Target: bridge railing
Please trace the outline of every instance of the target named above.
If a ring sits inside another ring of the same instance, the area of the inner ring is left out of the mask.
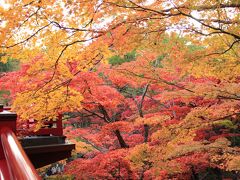
[[[49,120],[43,121],[44,126],[42,127],[37,131],[33,132],[29,132],[29,135],[47,135],[62,136],[63,134],[62,119],[62,115],[58,115],[56,119],[52,120]],[[28,121],[27,124],[28,129],[33,125],[37,123],[33,120],[34,121]]]
[[[7,111],[6,112],[1,104],[0,107],[0,163],[0,179],[7,180],[9,179],[13,180],[32,179],[36,180],[41,179],[38,175],[37,172],[24,151],[17,138],[15,135],[16,131],[16,123],[17,115],[14,113]]]
[[[63,134],[62,118],[62,114],[59,114],[56,119],[52,120],[47,120],[43,122],[44,126],[38,130],[36,131],[28,131],[32,129],[32,128],[36,123],[36,121],[32,120],[28,120],[28,121],[23,123],[24,129],[17,129],[18,133],[28,135],[47,135],[62,136]],[[7,110],[7,111],[11,110],[11,107],[3,107],[3,110]]]
[[[13,132],[8,128],[1,128],[1,132],[0,134],[2,147],[7,165],[10,177],[12,180],[23,179],[39,180],[41,179],[37,173],[37,172],[32,164],[28,158],[22,147],[18,141],[17,138]]]

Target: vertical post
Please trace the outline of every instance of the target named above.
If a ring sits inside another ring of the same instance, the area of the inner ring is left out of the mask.
[[[0,105],[0,132],[1,132],[3,128],[7,128],[11,129],[15,134],[16,132],[16,121],[17,117],[16,113],[11,112],[4,110],[3,105]],[[3,159],[4,157],[4,153],[2,147],[1,138],[0,141],[0,159]]]
[[[1,103],[0,105],[0,112],[2,112],[4,108],[4,107]]]
[[[17,138],[15,135],[16,131],[16,123],[17,117],[16,113],[11,112],[4,110],[3,106],[0,106],[0,176],[1,174],[0,179],[8,179],[12,180],[19,179],[29,179],[40,180],[40,178],[37,172],[32,164],[28,158]]]
[[[57,132],[58,136],[62,136],[63,134],[62,120],[62,114],[59,114],[57,118],[56,127],[57,125]]]

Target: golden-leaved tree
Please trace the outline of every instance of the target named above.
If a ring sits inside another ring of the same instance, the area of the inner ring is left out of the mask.
[[[79,112],[82,116],[79,121],[85,118],[98,123],[85,129],[75,128],[68,128],[67,136],[83,140],[101,153],[92,158],[82,159],[71,162],[67,173],[83,177],[111,179],[115,178],[136,179],[152,178],[173,179],[201,179],[212,173],[218,175],[217,179],[228,177],[227,173],[231,171],[235,176],[239,175],[239,131],[240,99],[239,76],[240,72],[239,53],[240,32],[239,27],[239,1],[187,0],[57,0],[21,0],[9,0],[5,6],[0,8],[0,21],[1,61],[6,62],[8,57],[19,59],[22,64],[22,70],[2,75],[0,81],[6,89],[10,89],[14,108],[22,119],[33,118],[40,121],[47,117],[53,117],[62,112]],[[130,51],[135,53],[134,58],[128,57]],[[114,141],[117,136],[118,142]]]
[[[240,72],[238,51],[240,38],[239,29],[239,11],[240,3],[236,1],[205,1],[195,0],[191,1],[175,0],[171,1],[165,0],[155,0],[151,1],[145,0],[72,0],[9,0],[0,7],[0,51],[2,55],[1,61],[5,62],[8,57],[15,58],[28,65],[24,74],[16,82],[23,85],[15,94],[14,106],[16,111],[25,119],[32,117],[39,120],[47,116],[54,116],[58,112],[69,110],[80,109],[82,97],[81,93],[74,90],[69,85],[76,75],[81,72],[90,70],[101,62],[105,62],[111,56],[115,54],[121,55],[134,49],[147,49],[153,52],[165,51],[166,55],[175,50],[173,46],[164,46],[160,43],[164,40],[161,34],[174,32],[191,40],[183,42],[187,45],[196,44],[204,48],[194,49],[190,54],[178,59],[176,53],[172,64],[185,70],[182,76],[189,73],[200,76],[207,72],[209,76],[214,76],[227,81],[234,81]],[[76,62],[75,71],[70,66],[72,62]]]

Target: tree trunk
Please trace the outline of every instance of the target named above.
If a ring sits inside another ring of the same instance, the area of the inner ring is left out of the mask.
[[[128,148],[129,147],[125,142],[122,136],[121,135],[120,131],[118,130],[116,130],[115,133],[116,137],[117,136],[119,143],[122,149],[123,148]]]
[[[149,129],[149,125],[145,124],[144,125],[144,142],[146,143],[148,141]]]
[[[151,84],[147,84],[145,87],[145,89],[144,89],[140,103],[138,104],[138,108],[139,116],[143,118],[144,118],[143,109],[142,111],[143,103],[144,99],[147,93],[148,89],[150,85]],[[145,144],[148,140],[149,130],[149,125],[145,124],[144,125],[144,136],[143,134],[144,138],[144,142]]]
[[[195,171],[194,167],[192,166],[191,165],[192,177],[191,175],[191,180],[199,180],[199,176],[198,175]]]
[[[223,177],[222,178],[222,173],[220,169],[216,168],[213,168],[212,171],[214,175],[215,175],[217,179],[222,179]],[[236,180],[238,179],[234,179],[234,178],[233,176],[233,180]]]
[[[98,107],[100,111],[103,115],[106,122],[110,123],[111,121],[111,119],[108,114],[103,105],[99,104]]]

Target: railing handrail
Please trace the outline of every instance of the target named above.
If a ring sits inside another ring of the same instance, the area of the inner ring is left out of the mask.
[[[1,128],[0,136],[3,149],[5,157],[8,167],[10,176],[12,180],[39,180],[41,179],[36,170],[28,158],[22,147],[18,141],[16,136],[15,135],[9,128]]]
[[[24,129],[18,129],[21,135],[22,131],[24,135],[48,135],[63,136],[62,118],[62,116],[64,115],[60,114],[58,115],[56,120],[49,120],[44,122],[43,120],[43,124],[54,124],[52,123],[56,124],[56,127],[52,128],[51,127],[49,128],[41,128],[38,130],[37,131],[24,133]],[[31,129],[30,128],[30,125],[35,123],[37,122],[30,122],[29,120],[27,121],[26,122],[27,130]],[[5,106],[1,108],[3,109],[1,110],[7,110],[7,111],[11,110],[11,106]]]

